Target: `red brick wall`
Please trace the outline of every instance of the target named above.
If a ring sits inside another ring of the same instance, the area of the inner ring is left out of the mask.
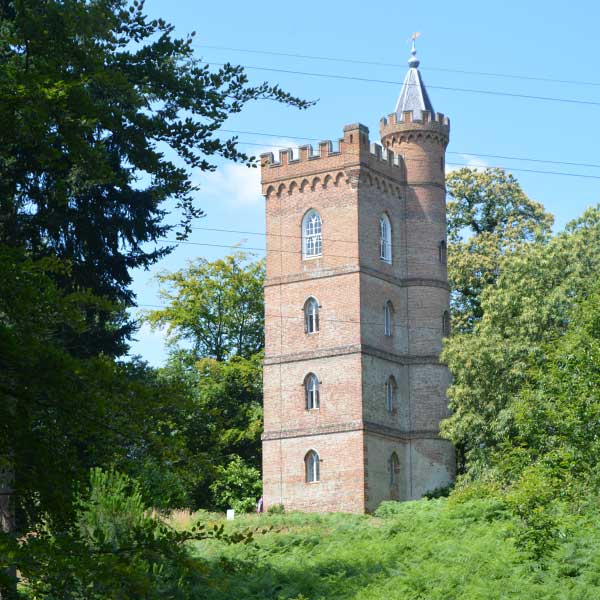
[[[345,511],[360,512],[374,509],[382,499],[408,499],[449,481],[453,475],[453,454],[450,445],[437,439],[438,420],[447,414],[448,371],[438,360],[442,337],[442,315],[448,306],[447,269],[439,260],[438,243],[445,238],[445,204],[442,163],[447,135],[443,121],[425,124],[387,123],[383,142],[403,155],[403,159],[370,146],[365,126],[347,126],[335,152],[329,142],[321,143],[319,155],[304,147],[295,161],[285,150],[276,164],[271,155],[263,155],[262,179],[266,202],[267,246],[267,279],[265,287],[266,345],[264,376],[265,427],[263,465],[265,505],[282,502],[288,510]],[[301,220],[309,209],[318,210],[322,220],[323,253],[321,258],[302,259]],[[379,218],[385,212],[390,219],[393,233],[392,265],[379,260]],[[320,332],[308,335],[304,331],[303,305],[310,295],[319,301]],[[320,381],[320,409],[306,410],[304,382],[307,373],[315,373]],[[321,482],[305,483],[304,456],[313,448],[321,458]],[[389,458],[395,451],[401,462],[401,478],[393,490],[389,484]],[[386,409],[385,382],[391,374],[397,382],[396,405],[391,413]],[[383,305],[389,299],[393,305],[393,337],[383,335]]]

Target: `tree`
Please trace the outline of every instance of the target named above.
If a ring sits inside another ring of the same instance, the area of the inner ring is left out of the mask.
[[[4,459],[14,472],[22,532],[42,517],[48,521],[62,521],[69,518],[69,502],[78,482],[86,479],[89,467],[128,460],[137,446],[151,446],[157,455],[162,455],[161,445],[168,445],[169,435],[161,435],[162,427],[169,429],[170,408],[180,404],[176,390],[157,380],[155,374],[143,364],[117,362],[106,356],[81,358],[67,351],[60,342],[60,331],[67,325],[75,329],[84,326],[87,306],[97,300],[89,294],[65,294],[55,283],[51,275],[64,269],[59,261],[48,259],[35,261],[15,251],[2,251],[0,256],[0,396],[3,412],[0,421],[0,448]]]
[[[249,358],[264,347],[264,303],[263,299],[264,261],[251,261],[249,256],[241,251],[211,262],[204,259],[191,260],[185,269],[172,273],[162,273],[158,279],[162,285],[160,297],[169,304],[165,309],[149,311],[147,319],[153,327],[166,327],[169,342],[175,348],[181,341],[189,346],[189,351],[184,350],[191,362],[208,356],[220,362],[234,356]]]
[[[186,531],[177,531],[153,514],[144,503],[135,481],[113,470],[105,471],[94,469],[91,473],[89,490],[80,495],[76,504],[76,518],[72,525],[53,533],[44,528],[37,530],[35,535],[26,536],[18,540],[8,540],[0,534],[0,569],[7,549],[16,557],[27,586],[28,597],[44,600],[112,600],[116,598],[126,600],[175,598],[183,600],[202,597],[214,590],[216,579],[223,576],[223,570],[212,569],[210,564],[190,552],[189,542],[200,542],[204,540],[218,540],[228,543],[248,543],[253,538],[249,532],[224,533],[223,527],[208,527],[202,523],[196,523]],[[7,580],[0,578],[0,587]]]
[[[216,504],[222,511],[231,508],[240,513],[250,512],[255,507],[261,494],[262,484],[260,472],[257,468],[249,466],[238,456],[234,455],[226,466],[220,466],[217,471],[217,476],[211,487]]]
[[[180,469],[180,479],[185,482],[191,508],[223,508],[222,504],[214,493],[222,488],[211,488],[218,480],[229,474],[228,464],[237,457],[246,467],[256,472],[261,466],[262,400],[262,353],[258,353],[247,359],[235,355],[227,361],[218,361],[212,358],[205,358],[190,366],[175,355],[161,372],[161,377],[167,380],[178,382],[173,386],[186,389],[189,396],[189,407],[180,414],[178,429],[184,437],[186,462]],[[141,477],[142,482],[146,482],[146,477]]]
[[[470,331],[482,317],[481,294],[486,287],[494,284],[498,277],[501,258],[506,253],[514,252],[521,244],[548,239],[554,218],[538,204],[527,197],[514,177],[497,168],[489,168],[482,171],[466,168],[449,173],[446,182],[449,199],[447,204],[449,249],[448,256],[448,275],[452,292],[451,303],[454,331]]]
[[[600,208],[587,210],[581,218],[569,224],[565,231],[548,241],[531,243],[501,257],[498,280],[483,292],[481,302],[483,316],[470,333],[459,333],[448,340],[443,355],[453,375],[453,383],[448,391],[452,415],[442,423],[442,433],[464,452],[463,467],[471,478],[482,477],[498,468],[492,457],[506,444],[516,443],[515,409],[520,394],[534,384],[540,371],[544,370],[549,357],[548,349],[557,344],[571,324],[573,307],[587,296],[600,268]]]
[[[513,481],[525,476],[532,466],[549,474],[559,483],[561,496],[574,498],[583,490],[596,494],[600,488],[600,474],[597,467],[600,462],[600,439],[597,434],[597,425],[600,419],[600,286],[594,282],[589,293],[578,295],[576,304],[570,314],[565,334],[544,348],[545,362],[532,371],[530,383],[521,390],[514,404],[514,434],[493,458],[507,480]]]
[[[173,229],[165,223],[165,201],[172,200],[181,214],[180,236],[189,233],[192,219],[202,213],[195,200],[196,188],[190,178],[191,170],[214,171],[214,158],[222,157],[256,167],[253,158],[237,150],[236,138],[220,137],[219,128],[230,115],[240,112],[249,101],[267,99],[306,109],[311,104],[282,91],[277,85],[250,85],[242,68],[228,64],[216,70],[194,57],[193,33],[182,39],[175,36],[173,27],[162,19],[150,20],[144,13],[144,0],[0,0],[0,244],[27,249],[33,257],[54,256],[69,261],[71,268],[55,277],[67,291],[89,290],[114,304],[133,304],[130,269],[152,265],[174,247],[164,240]],[[79,355],[122,354],[134,325],[110,305],[88,306],[85,329],[63,331],[63,338]]]

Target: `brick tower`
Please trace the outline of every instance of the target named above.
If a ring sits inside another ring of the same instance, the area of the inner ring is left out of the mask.
[[[438,361],[443,337],[449,332],[444,161],[449,132],[449,119],[434,112],[418,70],[414,43],[408,70],[395,112],[381,122],[381,145],[370,143],[368,128],[359,124],[347,125],[335,151],[330,141],[321,142],[317,153],[309,146],[302,146],[296,159],[290,150],[281,151],[277,163],[271,154],[262,155],[262,186],[266,198],[267,276],[265,287],[266,337],[264,392],[263,475],[265,506],[281,503],[289,510],[366,512],[374,510],[382,500],[420,498],[426,491],[448,484],[454,476],[454,452],[451,445],[438,437],[439,421],[447,415],[448,370]]]

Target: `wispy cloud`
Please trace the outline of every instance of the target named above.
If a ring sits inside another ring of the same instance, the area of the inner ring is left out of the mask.
[[[447,174],[465,167],[481,171],[489,166],[486,161],[479,157],[467,154],[459,154],[458,157],[450,159],[450,163],[453,163],[454,160],[460,161],[461,165],[453,164],[446,164],[446,172]]]
[[[253,168],[242,164],[229,162],[221,166],[215,172],[203,174],[196,182],[201,186],[201,193],[206,197],[212,197],[233,208],[259,206],[262,200],[260,182],[260,168]],[[298,155],[298,142],[282,138],[265,139],[264,146],[254,146],[249,154],[257,156],[265,152],[272,152],[277,160],[280,149],[293,148],[294,156]]]

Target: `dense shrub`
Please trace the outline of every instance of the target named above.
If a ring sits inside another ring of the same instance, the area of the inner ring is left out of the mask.
[[[253,511],[262,492],[262,482],[259,470],[249,465],[239,456],[234,456],[228,465],[217,467],[217,477],[210,489],[217,503],[217,507],[224,510],[230,507],[241,513]]]

